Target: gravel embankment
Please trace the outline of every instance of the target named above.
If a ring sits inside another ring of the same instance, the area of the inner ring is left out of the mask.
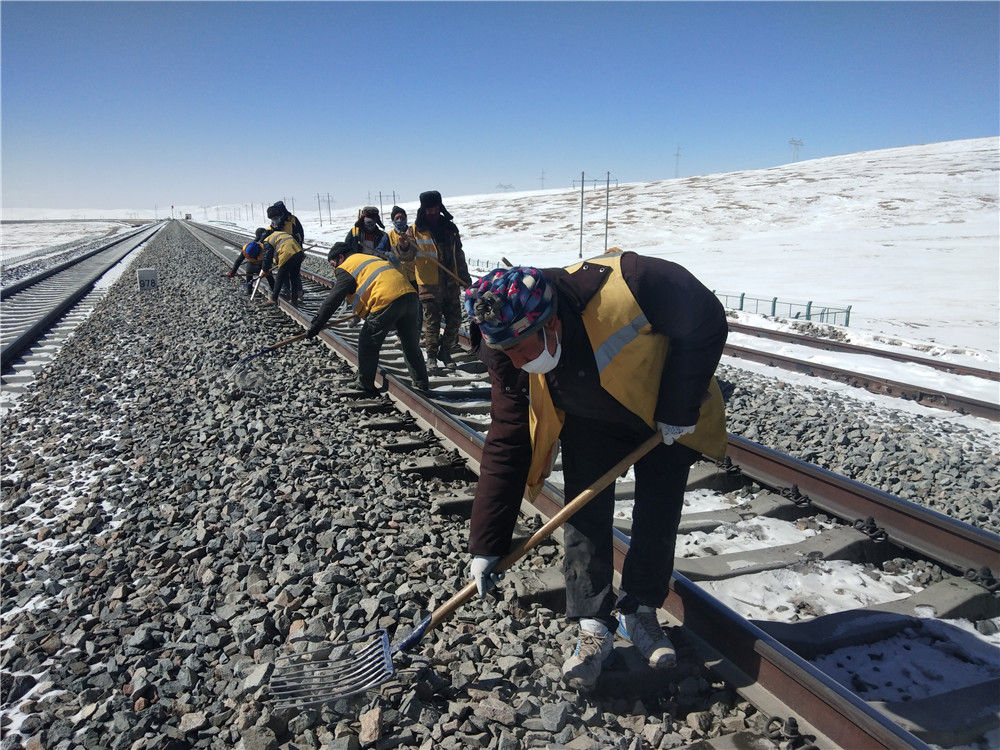
[[[475,601],[422,641],[412,655],[396,659],[402,676],[376,691],[317,710],[275,715],[266,700],[267,665],[285,649],[327,639],[338,642],[380,625],[397,638],[466,581],[465,522],[432,514],[434,498],[470,487],[465,480],[422,479],[399,471],[400,456],[386,448],[387,433],[365,429],[366,414],[337,391],[354,373],[316,342],[303,342],[259,360],[260,386],[252,393],[234,393],[226,371],[239,356],[298,331],[280,312],[252,308],[218,272],[222,269],[182,228],[172,224],[152,239],[136,263],[159,270],[160,289],[140,294],[127,272],[5,420],[2,489],[2,616],[3,748],[370,747],[470,748],[475,747],[668,748],[765,720],[718,681],[694,657],[683,631],[674,629],[680,662],[666,680],[626,677],[607,693],[582,697],[561,687],[558,667],[574,642],[574,630],[548,608],[519,609],[508,585],[499,600]],[[558,564],[556,545],[546,544],[524,565]],[[445,455],[447,449],[431,440],[412,455]]]

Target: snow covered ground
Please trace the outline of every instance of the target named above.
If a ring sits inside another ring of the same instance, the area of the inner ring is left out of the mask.
[[[0,263],[4,266],[13,265],[30,255],[34,259],[39,259],[45,256],[47,250],[57,251],[70,244],[110,237],[131,230],[132,226],[121,221],[58,221],[4,223],[0,225]],[[5,221],[9,218],[5,209],[4,214]]]

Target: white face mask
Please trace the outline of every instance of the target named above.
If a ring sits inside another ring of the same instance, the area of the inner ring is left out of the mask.
[[[545,374],[551,371],[558,364],[561,354],[561,342],[557,333],[556,335],[557,345],[554,353],[549,353],[547,346],[547,335],[543,327],[543,348],[541,354],[536,358],[521,365],[520,369],[533,374]]]

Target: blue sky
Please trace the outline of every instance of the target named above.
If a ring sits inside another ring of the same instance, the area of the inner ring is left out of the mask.
[[[332,194],[337,206],[357,205],[381,191],[412,202],[423,189],[440,189],[444,196],[494,192],[499,184],[530,189],[568,186],[581,173],[629,182],[673,178],[678,164],[680,177],[772,166],[792,161],[791,138],[802,140],[799,159],[999,134],[998,3],[824,3],[384,2],[56,3],[4,1],[0,7],[3,205],[11,207],[120,208],[271,201],[283,195],[315,208],[315,193]]]

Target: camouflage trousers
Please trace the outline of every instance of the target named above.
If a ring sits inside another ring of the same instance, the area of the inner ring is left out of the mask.
[[[462,308],[459,297],[460,292],[456,289],[444,296],[425,297],[421,300],[423,308],[424,332],[424,345],[428,358],[438,356],[439,352],[450,353],[457,343],[462,314]],[[443,334],[441,330],[442,320],[444,324]]]

